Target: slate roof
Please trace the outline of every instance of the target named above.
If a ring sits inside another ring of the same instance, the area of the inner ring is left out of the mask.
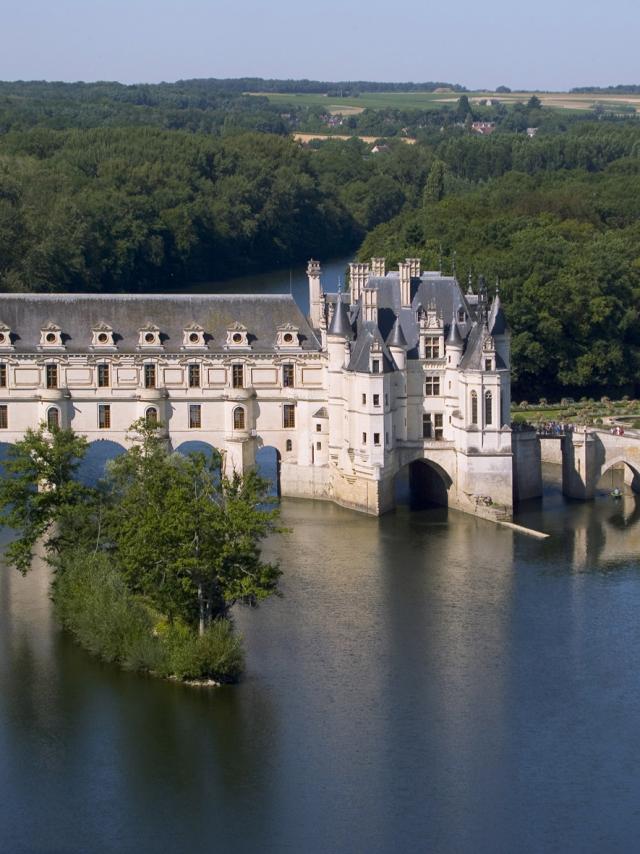
[[[12,343],[16,352],[33,352],[40,346],[40,331],[50,321],[60,327],[66,352],[79,353],[93,351],[91,329],[104,322],[113,329],[117,352],[138,352],[139,330],[151,322],[159,328],[164,352],[183,352],[183,330],[193,324],[201,326],[205,332],[206,350],[213,352],[233,352],[226,348],[227,329],[236,322],[246,327],[251,352],[272,352],[275,346],[278,327],[290,324],[299,330],[300,347],[308,351],[320,351],[320,344],[291,295],[216,295],[32,294],[0,294],[0,321],[8,326],[12,333]]]
[[[357,337],[352,350],[351,357],[347,370],[359,373],[370,373],[370,366],[371,352],[374,342],[379,346],[380,353],[373,356],[381,360],[380,373],[388,373],[394,371],[397,367],[377,325],[371,322],[363,322],[359,327]]]
[[[349,318],[347,305],[339,295],[328,330],[327,331],[329,335],[334,335],[349,338],[353,338],[353,332]]]

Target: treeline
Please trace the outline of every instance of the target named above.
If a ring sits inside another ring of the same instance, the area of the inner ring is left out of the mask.
[[[178,81],[177,85],[187,86],[204,83],[225,92],[251,92],[309,94],[325,94],[333,96],[353,96],[363,92],[408,92],[419,91],[432,92],[438,89],[447,89],[457,92],[467,92],[467,88],[458,84],[431,81],[421,83],[407,82],[403,83],[393,82],[359,81],[317,81],[305,79],[298,79],[228,78],[222,79],[210,78],[205,80],[196,80]]]
[[[357,141],[331,142],[318,151],[307,151],[288,138],[250,133],[222,139],[176,131],[135,128],[57,131],[36,128],[0,136],[0,289],[5,290],[54,290],[134,291],[279,267],[314,256],[325,258],[356,246],[369,229],[400,212],[406,204],[417,204],[432,159],[428,150],[399,145],[382,157],[371,156],[369,147]]]
[[[636,84],[620,84],[606,87],[591,86],[583,87],[575,87],[570,90],[571,93],[582,94],[640,94],[640,85]]]
[[[529,140],[530,149],[520,149],[520,140],[464,140],[442,144],[428,176],[422,205],[373,230],[360,249],[360,257],[385,256],[395,261],[406,256],[422,255],[424,267],[454,269],[462,282],[481,273],[493,284],[497,279],[513,333],[512,348],[516,397],[551,396],[573,393],[637,392],[640,358],[640,129],[594,127],[584,127],[569,135]]]

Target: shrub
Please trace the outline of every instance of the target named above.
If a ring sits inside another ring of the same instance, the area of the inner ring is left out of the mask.
[[[548,405],[548,401],[547,398],[543,397],[542,396],[539,400],[539,405],[540,407],[544,407]]]
[[[225,619],[217,620],[200,636],[188,626],[181,622],[169,624],[163,616],[149,607],[145,601],[128,590],[120,574],[106,555],[75,552],[65,554],[56,573],[52,591],[57,616],[62,625],[88,651],[104,660],[138,671],[155,672],[162,676],[183,679],[211,678],[220,681],[235,681],[243,670],[244,658],[241,638],[234,634],[231,623]]]
[[[528,401],[524,400],[518,404],[519,408],[524,410],[529,408],[529,404]]]

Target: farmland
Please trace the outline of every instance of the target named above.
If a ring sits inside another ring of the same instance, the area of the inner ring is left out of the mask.
[[[373,109],[427,110],[455,104],[460,96],[451,90],[437,92],[366,92],[358,96],[349,96],[342,98],[320,94],[256,93],[275,104],[305,107],[322,106],[330,113],[352,114],[356,111],[368,108]],[[477,104],[484,99],[491,98],[507,105],[519,102],[525,103],[535,94],[545,107],[582,111],[590,111],[598,104],[608,110],[628,113],[637,112],[640,102],[640,95],[593,94],[550,92],[525,92],[495,93],[484,91],[467,93],[471,104]]]

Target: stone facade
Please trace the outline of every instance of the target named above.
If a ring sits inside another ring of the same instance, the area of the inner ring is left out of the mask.
[[[508,519],[513,506],[513,452],[509,423],[510,379],[509,332],[497,294],[490,301],[483,281],[463,292],[455,278],[421,270],[420,259],[406,259],[396,271],[386,272],[386,262],[378,257],[369,264],[351,264],[349,293],[328,294],[323,291],[320,265],[312,260],[308,266],[310,314],[306,319],[290,296],[0,295],[0,439],[10,443],[41,422],[70,426],[93,441],[107,438],[126,447],[128,426],[140,416],[159,420],[173,448],[197,439],[222,451],[227,470],[243,471],[254,464],[258,448],[270,446],[278,451],[281,494],[326,499],[375,515],[394,507],[396,474],[412,465],[412,480],[422,491],[464,511]]]

